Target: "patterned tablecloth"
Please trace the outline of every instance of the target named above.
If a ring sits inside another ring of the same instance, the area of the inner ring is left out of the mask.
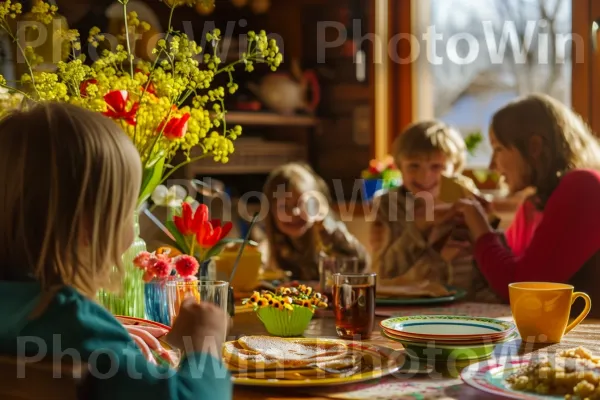
[[[445,379],[435,380],[428,378],[417,380],[404,381],[394,377],[389,377],[374,383],[359,384],[351,386],[344,386],[343,390],[337,389],[325,389],[311,394],[335,399],[356,400],[397,400],[456,399],[461,383],[461,379]]]
[[[445,366],[433,366],[428,370],[422,370],[418,373],[413,371],[406,374],[398,374],[375,381],[337,388],[316,389],[309,394],[336,399],[345,399],[360,400],[364,399],[385,400],[393,400],[458,399],[458,392],[463,383],[454,371],[449,378],[447,371],[440,372]],[[415,315],[432,315],[436,314],[477,316],[502,319],[512,319],[509,305],[461,302],[437,307],[405,307],[399,308],[377,307],[376,315],[385,317]],[[375,340],[379,335],[379,328],[376,327]]]

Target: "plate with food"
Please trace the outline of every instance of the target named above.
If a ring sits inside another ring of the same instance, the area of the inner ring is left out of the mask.
[[[461,373],[461,377],[466,384],[485,392],[509,398],[533,400],[542,399],[600,399],[600,357],[593,356],[590,351],[582,347],[575,348],[554,353],[520,358],[503,358],[496,360],[490,360],[471,365]]]
[[[458,288],[451,286],[445,286],[438,283],[429,282],[425,282],[420,284],[390,287],[383,287],[377,289],[376,305],[421,305],[447,303],[456,301],[465,297],[467,293],[464,289]]]
[[[234,384],[252,386],[290,387],[299,386],[332,386],[371,380],[394,373],[400,369],[405,361],[403,351],[365,343],[323,338],[285,338],[266,336],[246,336],[234,341],[225,342],[223,349],[224,363],[231,372]]]
[[[116,319],[123,325],[148,361],[153,364],[166,365],[175,368],[179,365],[180,355],[179,351],[173,348],[166,342],[165,338],[166,334],[170,331],[170,327],[150,320],[124,316],[116,316]]]

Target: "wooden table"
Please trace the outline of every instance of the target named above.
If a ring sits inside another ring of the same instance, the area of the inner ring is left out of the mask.
[[[560,344],[545,346],[523,344],[519,341],[514,341],[508,344],[497,347],[496,352],[500,354],[507,354],[507,352],[518,354],[525,354],[546,351],[550,352],[560,349],[566,349],[579,346],[583,346],[600,355],[600,320],[585,319],[584,323],[565,336]],[[324,399],[327,397],[316,397],[306,394],[306,389],[302,388],[269,389],[263,388],[253,388],[236,386],[234,390],[234,399],[266,399],[270,400],[287,399]],[[230,341],[245,335],[269,335],[254,313],[239,313],[234,318],[234,322],[230,335]],[[330,313],[323,313],[315,316],[305,334],[306,337],[321,337],[336,338],[334,319]],[[499,399],[500,397],[490,395],[470,387],[457,381],[458,388],[455,384],[452,393],[445,399]],[[401,348],[401,345],[382,338],[377,327],[373,336],[368,342],[394,348]],[[444,365],[436,366],[435,376],[449,378],[459,378],[455,375],[457,370],[449,375]],[[377,316],[377,324],[384,318]],[[423,375],[419,375],[417,379],[424,379]],[[308,390],[314,392],[314,387]],[[503,346],[512,346],[508,348]]]

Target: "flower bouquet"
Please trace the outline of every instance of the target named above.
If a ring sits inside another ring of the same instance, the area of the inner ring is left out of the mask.
[[[275,39],[269,39],[264,31],[247,33],[247,48],[238,60],[225,65],[217,55],[222,33],[217,29],[206,34],[207,44],[205,50],[184,33],[175,30],[171,23],[174,11],[177,7],[198,5],[202,0],[164,0],[165,7],[170,11],[169,22],[164,36],[152,51],[154,61],[137,60],[132,51],[132,38],[149,30],[149,24],[139,20],[137,14],[127,10],[128,0],[118,0],[123,10],[124,28],[115,47],[98,28],[91,28],[86,42],[91,48],[104,47],[99,56],[87,63],[81,46],[80,31],[65,29],[58,16],[57,7],[38,0],[27,17],[27,23],[22,32],[12,28],[15,21],[23,20],[21,4],[11,0],[0,2],[0,27],[17,46],[17,59],[25,61],[26,71],[13,86],[0,74],[0,88],[8,89],[8,93],[3,93],[0,114],[10,111],[10,106],[27,107],[38,102],[49,101],[67,102],[101,113],[112,120],[128,134],[138,151],[143,169],[143,177],[137,201],[141,208],[157,186],[186,164],[207,157],[212,157],[215,162],[226,163],[234,150],[233,142],[242,132],[241,127],[228,125],[224,103],[227,94],[234,94],[239,86],[233,81],[233,73],[238,67],[252,73],[257,63],[264,63],[274,72],[283,60]],[[145,242],[139,238],[123,257],[125,273],[121,294],[99,293],[99,300],[115,314],[144,318],[142,272],[132,265],[133,258],[145,248]],[[38,36],[55,26],[61,27],[47,36],[62,43],[52,60],[44,60],[23,38]],[[226,83],[222,85],[215,84],[215,78],[225,76]],[[182,161],[175,164],[176,156],[182,156]]]
[[[139,254],[134,261],[135,265],[144,271],[143,279],[146,283],[145,296],[146,313],[153,320],[150,310],[161,309],[166,300],[166,294],[161,293],[156,296],[156,291],[164,292],[166,281],[173,280],[193,281],[200,278],[215,279],[214,274],[209,271],[211,263],[213,257],[219,254],[228,243],[237,242],[243,242],[243,239],[227,239],[226,237],[232,228],[232,222],[227,222],[222,224],[220,220],[210,218],[208,207],[204,204],[196,204],[195,209],[189,201],[183,201],[179,207],[169,207],[175,215],[163,225],[172,237],[173,241],[173,247],[161,248],[166,250],[162,250],[158,256],[148,258],[149,253],[144,251]],[[196,292],[189,293],[200,299],[195,285],[182,285],[191,288],[195,287]],[[162,316],[166,315],[163,311]]]
[[[372,199],[376,192],[385,189],[392,189],[401,185],[401,174],[394,162],[393,157],[387,156],[381,161],[374,159],[369,162],[369,167],[361,172],[361,176],[363,180],[363,188],[365,200],[369,200]]]
[[[134,265],[143,272],[143,279],[146,284],[144,289],[145,301],[145,314],[148,319],[167,325],[170,325],[166,288],[166,282],[174,280],[195,280],[199,269],[199,263],[194,257],[184,254],[176,254],[171,256],[172,250],[169,248],[161,248],[154,252],[150,253],[146,251],[140,252],[133,261]]]
[[[269,333],[272,335],[285,337],[298,336],[302,335],[308,326],[317,308],[327,308],[327,298],[320,293],[314,292],[312,288],[301,284],[298,288],[292,287],[286,287],[278,288],[274,293],[270,291],[264,291],[259,292],[255,291],[251,297],[243,300],[242,305],[253,308]]]

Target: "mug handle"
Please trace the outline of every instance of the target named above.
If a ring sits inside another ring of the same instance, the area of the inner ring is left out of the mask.
[[[588,314],[591,308],[591,298],[586,293],[580,292],[576,292],[572,294],[571,303],[572,305],[576,300],[578,298],[583,298],[586,304],[583,311],[576,317],[574,321],[569,324],[565,329],[564,334],[569,332],[583,321],[583,320]]]

